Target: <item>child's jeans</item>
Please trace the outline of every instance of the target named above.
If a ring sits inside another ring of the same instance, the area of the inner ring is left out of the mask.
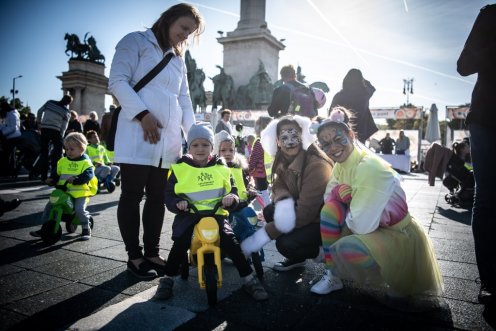
[[[105,180],[107,177],[111,172],[111,166],[101,165],[96,167],[95,168],[94,172],[96,177],[97,177],[100,182]],[[117,172],[116,173],[117,175]]]
[[[74,199],[74,205],[75,213],[79,220],[82,228],[84,229],[88,229],[89,227],[89,221],[90,213],[86,210],[87,198],[85,197],[80,197],[82,198],[78,198]],[[42,219],[43,223],[47,222],[49,217],[49,216],[52,206],[50,202],[49,201],[46,205],[42,215]]]

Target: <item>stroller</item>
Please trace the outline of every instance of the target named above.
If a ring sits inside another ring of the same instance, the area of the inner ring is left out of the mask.
[[[473,204],[475,182],[473,172],[465,167],[465,162],[456,155],[454,153],[450,159],[445,172],[445,175],[442,182],[445,187],[449,189],[450,192],[445,195],[446,202],[453,206],[467,209],[471,209]]]

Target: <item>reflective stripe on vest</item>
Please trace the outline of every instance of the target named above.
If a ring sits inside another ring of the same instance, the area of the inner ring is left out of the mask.
[[[174,189],[176,195],[183,197],[196,207],[199,211],[206,210],[212,210],[217,202],[221,201],[224,196],[231,191],[231,185],[230,183],[231,173],[230,169],[223,165],[216,165],[199,168],[183,163],[171,165],[171,169],[174,173],[177,180]],[[215,214],[228,216],[228,212],[220,207]]]
[[[74,177],[79,175],[83,172],[90,167],[94,167],[90,160],[86,159],[75,161],[70,160],[65,156],[58,161],[57,168],[58,175],[60,176],[57,185],[63,185],[69,177]],[[68,183],[67,186],[67,193],[75,198],[87,197],[95,195],[98,185],[98,181],[94,175],[88,184],[75,185]]]
[[[232,167],[231,169],[230,167],[232,178],[233,176],[234,183],[237,188],[239,198],[243,201],[247,201],[248,199],[248,195],[246,187],[244,182],[243,175],[243,170],[240,168],[236,168]]]
[[[101,145],[97,145],[96,147],[88,144],[87,149],[87,154],[90,158],[93,164],[100,163],[100,164],[104,164],[105,147]]]

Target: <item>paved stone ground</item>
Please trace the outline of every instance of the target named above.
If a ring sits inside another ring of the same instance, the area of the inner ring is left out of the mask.
[[[411,213],[422,223],[433,242],[444,278],[445,290],[442,307],[434,311],[419,313],[404,313],[381,304],[368,293],[346,282],[344,289],[326,296],[311,295],[309,282],[321,274],[322,268],[309,260],[306,267],[279,274],[270,268],[281,258],[271,243],[266,248],[265,276],[263,281],[271,297],[268,301],[260,303],[252,301],[240,288],[239,277],[233,266],[225,263],[223,267],[224,283],[219,292],[219,303],[214,307],[208,308],[205,292],[198,288],[195,268],[188,281],[176,280],[173,298],[165,302],[150,301],[159,280],[145,282],[136,280],[126,272],[127,257],[117,224],[116,213],[119,188],[113,194],[103,193],[92,198],[89,209],[95,220],[95,224],[92,240],[84,242],[78,240],[80,229],[73,234],[64,233],[61,241],[49,248],[29,235],[29,231],[39,228],[41,214],[51,189],[38,183],[19,180],[15,183],[0,180],[0,195],[6,199],[20,197],[23,201],[22,206],[0,217],[0,330],[6,329],[81,330],[208,330],[305,329],[309,330],[328,329],[348,330],[353,329],[389,330],[402,329],[459,330],[491,330],[482,317],[484,306],[477,303],[478,286],[475,281],[478,276],[470,224],[470,211],[453,208],[444,201],[446,191],[438,181],[435,187],[428,186],[426,175],[420,174],[405,175],[404,185]],[[173,215],[167,212],[161,241],[162,255],[166,257],[171,246],[170,231]]]

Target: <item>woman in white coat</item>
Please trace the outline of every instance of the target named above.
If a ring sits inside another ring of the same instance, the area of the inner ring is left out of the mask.
[[[130,33],[122,38],[117,45],[110,71],[109,89],[121,106],[115,140],[115,162],[121,164],[122,191],[117,212],[119,227],[129,258],[127,266],[129,271],[140,279],[153,278],[164,271],[165,261],[159,254],[159,241],[165,211],[164,202],[164,194],[168,169],[181,155],[182,146],[181,127],[186,133],[195,121],[187,81],[187,70],[182,56],[188,37],[192,34],[196,39],[203,31],[203,19],[196,8],[188,4],[177,4],[166,10],[154,24],[151,29]],[[138,92],[133,91],[134,86],[169,53],[174,54],[167,66]],[[139,234],[140,220],[140,203],[145,191],[146,197],[142,217],[144,255],[140,244]]]

